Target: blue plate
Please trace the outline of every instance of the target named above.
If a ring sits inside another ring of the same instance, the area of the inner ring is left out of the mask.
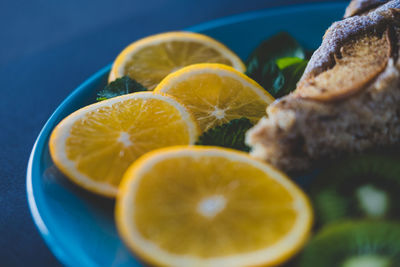
[[[68,266],[144,266],[126,248],[118,236],[114,222],[113,215],[114,202],[91,194],[78,188],[67,180],[55,167],[49,155],[48,140],[51,132],[58,122],[72,112],[95,101],[96,93],[105,86],[110,65],[96,73],[74,91],[56,110],[46,123],[38,137],[32,151],[27,170],[27,193],[30,209],[35,223],[50,249],[61,262]],[[243,59],[264,39],[280,31],[284,30],[290,33],[306,47],[313,49],[319,46],[322,37],[325,31],[332,22],[342,17],[346,3],[330,3],[285,7],[243,14],[210,22],[193,27],[185,30],[203,33],[218,39],[232,49]]]

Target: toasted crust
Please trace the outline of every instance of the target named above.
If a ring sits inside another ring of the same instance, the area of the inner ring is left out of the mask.
[[[356,39],[350,39],[340,48],[340,55],[334,54],[335,65],[331,68],[315,76],[310,76],[300,82],[296,90],[295,94],[300,97],[322,101],[333,101],[342,99],[354,94],[361,90],[384,70],[391,55],[391,41],[389,37],[389,30],[387,30],[380,36],[375,33],[365,34],[360,36]]]
[[[314,53],[303,75],[302,80],[315,76],[334,66],[335,62],[334,59],[334,55],[340,53],[340,49],[346,41],[356,38],[359,36],[369,32],[384,32],[388,25],[399,24],[398,17],[398,11],[395,10],[400,8],[400,1],[394,0],[386,4],[363,16],[355,16],[333,23],[331,27],[327,30],[321,45]]]
[[[400,34],[398,10],[393,8],[400,7],[400,0],[394,0],[362,16],[355,16],[333,24],[328,30],[321,46],[314,54],[295,92],[276,101],[267,108],[267,116],[247,133],[246,141],[252,148],[252,155],[269,162],[286,171],[306,170],[320,160],[337,157],[343,154],[362,152],[368,149],[396,144],[400,144],[400,63],[398,59]],[[323,87],[326,91],[314,90]]]

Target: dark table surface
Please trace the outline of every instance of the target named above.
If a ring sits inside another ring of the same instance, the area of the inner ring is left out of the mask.
[[[187,0],[116,0],[112,1],[100,0],[95,1],[81,0],[60,1],[48,0],[1,0],[0,5],[0,82],[1,86],[0,107],[1,146],[0,153],[0,266],[57,266],[61,265],[48,250],[33,223],[27,204],[25,188],[26,167],[30,151],[39,132],[47,119],[64,98],[89,76],[112,61],[119,51],[132,41],[144,36],[164,31],[181,29],[195,24],[225,16],[277,6],[303,3],[322,2],[309,0],[206,0],[199,1]]]

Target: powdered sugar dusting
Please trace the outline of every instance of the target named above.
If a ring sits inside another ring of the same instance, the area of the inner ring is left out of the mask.
[[[355,16],[333,23],[331,27],[327,31],[321,45],[314,53],[303,75],[302,80],[310,76],[314,76],[330,67],[334,64],[334,59],[333,55],[338,52],[343,43],[350,38],[363,34],[366,32],[375,32],[380,30],[384,30],[390,21],[394,20],[393,12],[391,9],[396,8],[400,8],[400,0],[393,0],[380,7],[364,16]]]
[[[386,0],[352,0],[348,7],[347,8],[345,13],[344,18],[347,18],[363,12],[365,12],[370,9],[374,8],[378,6],[386,3],[390,1]]]

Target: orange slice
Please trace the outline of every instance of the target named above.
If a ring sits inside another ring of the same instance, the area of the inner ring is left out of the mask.
[[[109,77],[110,82],[121,76],[127,75],[139,82],[149,90],[153,90],[162,79],[172,72],[186,66],[197,63],[209,62],[210,63],[220,63],[232,66],[238,70],[244,72],[245,66],[238,56],[234,54],[231,50],[221,43],[209,37],[202,34],[187,32],[169,32],[146,37],[131,44],[120,53],[114,62]]]
[[[159,148],[174,145],[186,145],[195,143],[198,133],[197,124],[183,106],[170,97],[150,92],[143,92],[113,98],[83,108],[73,113],[59,123],[52,133],[49,141],[51,157],[58,168],[77,184],[95,193],[111,197],[115,196],[118,190],[118,186],[123,174],[130,164],[147,152]]]
[[[154,91],[168,94],[175,97],[189,109],[195,117],[199,123],[202,131],[206,131],[211,128],[241,117],[249,118],[255,125],[261,117],[266,115],[266,107],[275,100],[271,95],[253,80],[231,67],[220,64],[198,64],[186,67],[167,76],[157,87]]]
[[[254,159],[243,153],[228,149],[209,147],[191,147],[187,146],[166,148],[148,153],[133,164],[125,174],[117,197],[116,210],[117,227],[123,239],[132,251],[148,262],[160,266],[274,266],[287,260],[301,248],[309,235],[313,216],[308,198],[287,176],[270,166]]]

